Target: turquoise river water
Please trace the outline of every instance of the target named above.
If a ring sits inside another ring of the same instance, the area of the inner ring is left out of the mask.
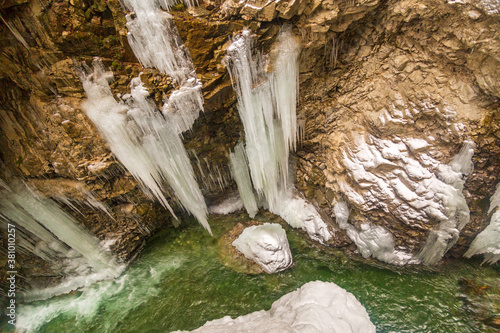
[[[233,228],[235,222],[247,219],[244,214],[223,217],[213,217],[210,221],[214,235],[213,239],[194,221],[188,220],[179,228],[162,232],[151,239],[142,255],[117,279],[97,283],[80,291],[25,305],[19,311],[19,324],[32,332],[163,332],[178,330],[192,330],[211,320],[228,315],[234,317],[270,307],[272,303],[286,293],[293,291],[308,281],[319,280],[333,282],[350,292],[365,306],[378,332],[498,332],[486,322],[498,320],[499,302],[499,267],[482,266],[476,261],[451,261],[432,269],[418,267],[396,268],[346,256],[342,251],[318,246],[301,233],[285,226],[295,262],[294,268],[272,275],[256,275],[242,274],[225,267],[218,255],[217,238]],[[267,215],[259,215],[256,219],[263,221],[278,220]]]

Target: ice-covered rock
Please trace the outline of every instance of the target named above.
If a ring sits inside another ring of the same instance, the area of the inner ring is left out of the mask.
[[[289,225],[295,228],[304,230],[312,239],[324,244],[326,244],[333,236],[326,223],[313,205],[298,195],[294,195],[291,190],[286,192],[282,191],[274,207],[270,207],[270,211],[284,219]]]
[[[469,210],[462,191],[466,177],[472,170],[471,158],[474,152],[474,142],[466,141],[462,149],[449,164],[440,163],[421,150],[427,144],[421,139],[417,141],[411,138],[386,140],[370,136],[357,136],[351,149],[344,151],[343,163],[346,167],[351,182],[357,184],[360,190],[356,191],[349,183],[341,180],[339,184],[342,191],[352,204],[362,211],[380,209],[408,226],[418,229],[428,229],[430,223],[440,222],[429,234],[427,241],[417,257],[425,264],[434,264],[456,243],[460,231],[469,221]]]
[[[286,235],[285,230],[278,224],[267,223],[257,226],[253,226],[245,229],[242,233],[232,244],[239,251],[248,259],[255,261],[266,273],[270,274],[285,270],[293,264],[293,260]]]
[[[469,258],[480,253],[484,255],[484,261],[487,263],[493,264],[500,260],[500,183],[499,183],[494,194],[490,199],[490,207],[488,213],[494,212],[491,217],[489,225],[480,233],[476,237],[470,246],[469,250],[465,253],[465,257]]]
[[[317,333],[369,333],[376,332],[376,327],[371,323],[368,313],[361,303],[350,293],[333,283],[314,281],[306,284],[297,290],[285,295],[275,302],[269,311],[259,311],[233,319],[228,316],[208,322],[201,327],[191,332],[194,333],[240,333],[244,332],[261,333],[277,332],[284,333],[294,333],[298,332]],[[179,331],[175,333],[186,333]]]
[[[355,244],[358,250],[364,258],[373,257],[384,262],[397,265],[404,265],[410,262],[412,255],[403,251],[397,250],[395,248],[395,243],[393,235],[388,230],[381,226],[367,223],[362,223],[360,226],[360,230],[348,223],[349,211],[347,204],[340,200],[334,207],[334,211],[336,216],[336,221],[340,228],[346,231],[348,236]]]

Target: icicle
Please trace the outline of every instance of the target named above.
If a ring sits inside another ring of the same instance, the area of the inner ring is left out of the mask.
[[[158,2],[146,0],[126,0],[126,5],[136,13],[127,15],[127,26],[129,30],[128,39],[133,52],[144,67],[157,68],[161,72],[172,77],[174,83],[181,87],[173,92],[164,104],[162,110],[165,117],[169,118],[172,128],[181,133],[191,128],[194,122],[198,117],[203,108],[202,83],[197,77],[188,51],[179,36],[171,15],[160,9],[160,3],[170,8],[170,0]]]
[[[251,218],[254,218],[258,211],[257,202],[253,190],[248,168],[248,165],[244,150],[243,143],[241,143],[235,146],[234,152],[229,155],[230,165],[232,175],[235,180],[237,184],[239,193],[244,206],[248,213]]]
[[[26,300],[33,300],[44,299],[74,290],[100,280],[114,278],[118,276],[124,269],[125,265],[119,265],[113,257],[104,251],[97,240],[77,224],[73,217],[62,210],[52,201],[32,191],[23,184],[14,184],[12,189],[8,188],[0,193],[0,219],[7,223],[14,223],[18,226],[16,243],[23,252],[30,252],[52,264],[53,269],[60,273],[64,274],[65,278],[61,284],[55,287],[31,291],[22,298]]]
[[[26,187],[19,184],[14,190],[2,193],[1,215],[7,220],[13,221],[35,235],[54,248],[62,249],[67,248],[64,244],[75,250],[88,260],[88,263],[97,270],[112,267],[118,267],[113,258],[107,255],[100,250],[97,240],[84,231],[71,216],[62,210],[54,203],[50,200],[42,197],[30,191]]]
[[[289,144],[285,140],[295,140],[297,135],[283,132],[283,123],[287,131],[296,128],[295,106],[296,100],[285,102],[281,100],[286,98],[287,89],[297,92],[296,77],[289,81],[290,75],[285,72],[275,76],[264,72],[264,57],[260,54],[252,55],[252,45],[250,31],[245,30],[241,36],[237,37],[228,49],[228,56],[225,61],[229,69],[238,100],[238,110],[244,126],[246,142],[246,152],[253,184],[258,195],[265,198],[270,208],[275,206],[280,194],[280,186],[286,187],[288,174],[288,158]],[[290,70],[295,73],[295,64],[286,67],[283,63],[288,57],[279,55],[278,68],[282,70]],[[277,97],[286,104],[277,109]],[[292,38],[291,33],[283,38]],[[284,114],[294,112],[293,116]],[[297,95],[289,93],[288,97]],[[281,51],[289,52],[290,48]],[[295,142],[291,145],[295,148]]]
[[[250,216],[254,216],[257,211],[257,201],[251,188],[252,184],[261,201],[265,203],[271,212],[279,215],[293,227],[305,230],[310,237],[324,244],[333,236],[314,206],[299,196],[294,194],[289,179],[289,151],[296,149],[297,129],[296,108],[298,85],[298,58],[300,46],[290,29],[285,28],[280,31],[276,48],[277,54],[274,73],[265,73],[265,57],[258,53],[252,54],[252,40],[250,31],[246,30],[230,44],[225,62],[229,69],[238,100],[238,110],[245,129],[246,164],[242,143],[235,147],[235,152],[230,155],[231,171],[237,183],[241,198]],[[252,179],[248,178],[247,165]]]
[[[149,94],[139,78],[134,78],[131,83],[131,94],[127,96],[126,104],[122,102],[118,103],[113,97],[106,79],[110,77],[104,70],[99,62],[94,62],[94,73],[87,75],[82,73],[81,78],[88,98],[82,105],[87,114],[107,141],[112,151],[122,163],[141,184],[145,187],[175,216],[165,197],[161,185],[164,180],[168,182],[183,207],[197,218],[200,223],[211,233],[206,216],[208,212],[203,196],[194,177],[194,173],[188,156],[178,132],[174,130],[171,121],[162,117],[153,103],[146,99]]]
[[[278,43],[277,48],[279,51],[275,64],[274,78],[273,81],[274,85],[273,89],[275,94],[277,115],[280,119],[285,143],[287,144],[286,155],[288,156],[289,150],[296,150],[297,132],[296,105],[298,97],[298,86],[299,68],[298,59],[300,51],[300,45],[292,34],[291,27],[281,29],[283,30],[278,37]]]
[[[476,237],[465,254],[463,255],[468,258],[478,254],[483,254],[485,263],[493,264],[500,260],[500,183],[496,186],[496,191],[490,199],[490,207],[488,212],[489,214],[493,211],[495,212],[491,217],[489,225],[480,233]]]

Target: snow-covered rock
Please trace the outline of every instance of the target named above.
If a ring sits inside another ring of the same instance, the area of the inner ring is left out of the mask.
[[[282,191],[274,207],[270,207],[271,212],[278,215],[286,221],[292,227],[304,230],[312,239],[325,245],[333,236],[326,223],[313,205],[304,199],[295,194],[291,191]]]
[[[469,208],[462,192],[466,178],[472,172],[473,166],[471,159],[474,152],[475,143],[467,140],[458,154],[454,156],[449,164],[442,164],[420,149],[426,146],[426,140],[412,138],[385,140],[370,136],[355,136],[353,147],[344,151],[342,162],[347,170],[349,181],[339,180],[340,188],[350,203],[360,211],[381,210],[396,220],[416,230],[427,230],[432,228],[423,247],[415,258],[425,264],[431,265],[437,263],[456,242],[462,229],[470,220]],[[378,228],[366,227],[370,238],[376,234],[383,236],[386,249],[390,248],[388,231]]]
[[[333,283],[314,281],[306,284],[297,290],[285,295],[275,302],[269,311],[259,311],[233,319],[228,316],[210,322],[191,332],[196,333],[218,333],[223,332],[228,333],[245,332],[260,333],[277,332],[284,333],[291,332],[326,333],[367,333],[376,332],[376,328],[371,322],[367,312],[361,303],[350,293]],[[186,333],[179,331],[175,333]]]
[[[348,236],[355,244],[358,250],[364,258],[373,257],[381,261],[396,265],[404,265],[410,263],[412,259],[412,255],[403,251],[395,250],[395,241],[393,235],[385,228],[374,224],[364,223],[360,225],[360,230],[348,223],[349,209],[345,202],[339,201],[334,207],[337,223],[341,229],[345,230]],[[414,259],[413,262],[418,263]]]
[[[289,267],[293,264],[293,260],[286,235],[285,230],[278,224],[267,223],[257,226],[253,226],[245,229],[239,237],[232,243],[245,257],[254,261],[267,273],[270,274],[281,271]]]

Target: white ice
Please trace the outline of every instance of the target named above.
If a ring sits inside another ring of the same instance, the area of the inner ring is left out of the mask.
[[[463,255],[468,258],[478,254],[483,254],[485,263],[493,264],[500,260],[500,183],[496,186],[496,191],[490,199],[490,207],[488,213],[494,212],[491,217],[489,225],[480,233],[476,237],[465,254]]]
[[[276,332],[285,333],[305,332],[310,333],[376,333],[376,327],[371,323],[368,313],[361,303],[350,293],[333,283],[315,281],[307,283],[295,291],[285,295],[275,302],[269,311],[259,311],[233,319],[228,316],[208,322],[201,327],[191,332],[194,333],[241,333],[245,332],[260,333]],[[174,333],[187,333],[178,331]]]
[[[216,205],[213,205],[209,207],[209,213],[212,214],[226,215],[240,210],[244,208],[243,202],[242,201],[239,195],[235,195],[231,196],[220,203]]]
[[[257,205],[261,203],[272,212],[279,215],[293,227],[303,229],[314,239],[325,244],[332,236],[327,226],[313,205],[294,193],[289,176],[289,152],[295,150],[298,130],[296,115],[296,107],[298,87],[298,56],[300,52],[300,44],[290,30],[285,28],[280,32],[275,49],[276,54],[272,73],[266,73],[267,58],[254,50],[251,32],[246,30],[232,42],[229,48],[225,62],[229,69],[238,100],[238,110],[244,126],[245,134],[245,151],[242,143],[235,147],[235,152],[230,155],[231,169],[247,212],[253,217],[257,211]],[[256,199],[253,188],[257,195]]]
[[[161,72],[170,76],[179,88],[171,93],[170,97],[165,102],[162,108],[162,113],[171,121],[171,128],[180,134],[190,128],[203,110],[202,82],[197,78],[189,52],[183,43],[176,28],[172,16],[161,9],[159,5],[166,5],[169,9],[168,0],[159,1],[147,0],[126,0],[125,4],[135,13],[127,15],[128,40],[133,52],[144,67],[156,68]]]
[[[47,298],[62,293],[66,293],[99,280],[114,278],[124,270],[124,265],[119,265],[113,256],[102,249],[98,240],[81,227],[73,217],[58,207],[56,203],[32,190],[22,183],[14,183],[9,187],[4,185],[4,190],[0,194],[0,218],[7,223],[15,223],[29,232],[31,236],[20,231],[16,234],[20,240],[19,245],[52,264],[54,269],[66,277],[59,285],[54,287],[30,291],[23,298],[30,300]],[[39,240],[34,246],[30,246],[35,238]]]
[[[333,236],[328,226],[314,206],[296,193],[291,190],[287,191],[281,191],[278,199],[274,207],[269,207],[270,211],[284,219],[289,225],[295,228],[304,230],[312,239],[325,245]]]
[[[263,225],[253,226],[246,228],[237,239],[231,244],[248,259],[255,261],[266,273],[271,274],[282,271],[290,267],[293,263],[292,254],[287,239],[285,230],[278,224],[264,223]]]
[[[362,223],[359,230],[354,226],[348,223],[349,213],[349,209],[346,203],[340,200],[334,207],[334,212],[336,216],[336,221],[340,228],[346,231],[347,235],[355,244],[361,255],[365,258],[372,257],[384,262],[396,265],[404,265],[410,262],[412,255],[403,251],[395,250],[395,243],[393,235],[383,227],[368,223]]]
[[[240,143],[234,147],[234,152],[230,153],[229,157],[231,174],[237,185],[240,196],[244,206],[250,217],[254,218],[258,210],[257,202],[250,177],[247,160],[244,148],[243,143]]]
[[[81,78],[88,99],[81,105],[109,145],[112,152],[139,182],[150,192],[176,217],[167,200],[162,183],[166,180],[184,208],[196,217],[199,222],[211,233],[206,216],[208,212],[202,193],[195,179],[191,164],[179,134],[170,121],[162,116],[151,101],[147,100],[148,92],[138,76],[131,81],[131,94],[124,96],[127,100],[118,102],[114,98],[107,81],[112,78],[112,74],[105,71],[101,63],[95,60],[93,73],[82,73]]]
[[[296,112],[295,108],[297,87],[297,59],[300,48],[298,43],[290,30],[283,30],[278,39],[276,63],[276,70],[272,73],[265,73],[266,60],[264,56],[253,49],[251,32],[245,29],[242,34],[235,39],[228,49],[228,55],[225,60],[228,67],[237,94],[239,114],[244,126],[245,134],[245,146],[249,169],[253,186],[259,196],[264,198],[271,209],[274,207],[280,195],[281,188],[286,188],[288,181],[288,151],[295,148],[296,135]]]
[[[440,163],[421,150],[426,147],[424,141],[411,138],[404,139],[384,140],[369,136],[360,135],[355,137],[353,146],[344,151],[343,161],[351,181],[357,184],[360,190],[356,190],[346,181],[339,180],[340,187],[350,203],[365,211],[373,209],[382,209],[407,225],[419,228],[427,221],[438,221],[439,225],[429,233],[428,239],[416,259],[426,264],[434,264],[456,243],[460,230],[469,222],[469,210],[462,191],[463,185],[467,176],[473,169],[471,160],[474,150],[474,143],[466,141],[460,152],[447,164]]]

